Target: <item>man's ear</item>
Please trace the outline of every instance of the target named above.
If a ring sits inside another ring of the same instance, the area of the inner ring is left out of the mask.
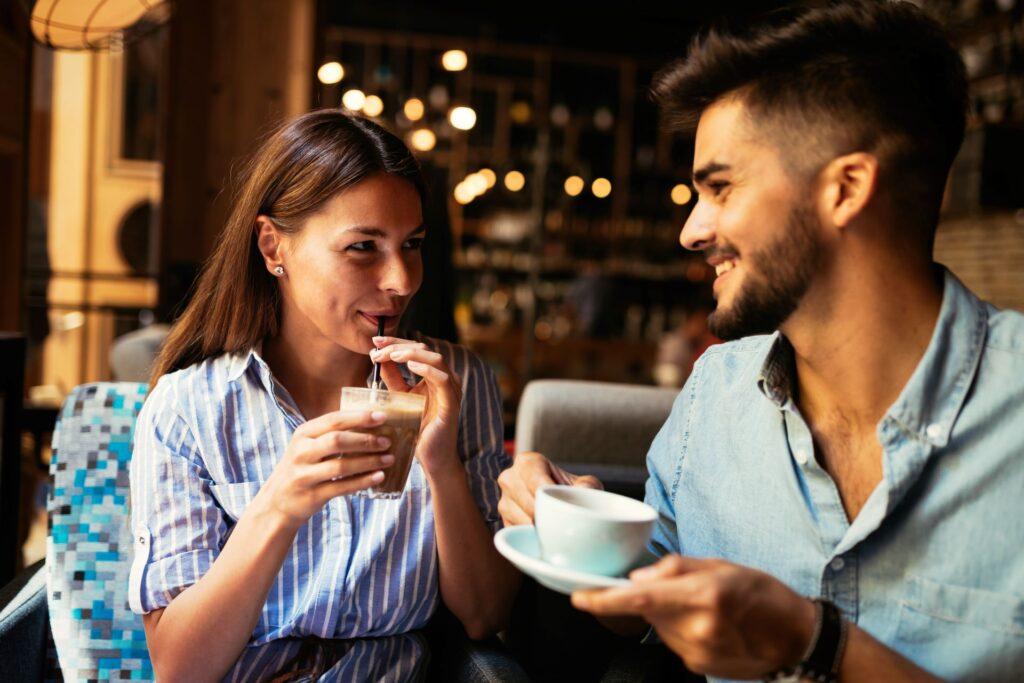
[[[837,158],[828,163],[819,177],[824,190],[821,196],[821,211],[837,228],[844,229],[862,213],[877,191],[878,175],[878,160],[875,155],[863,152],[855,152]]]
[[[257,237],[257,247],[263,256],[267,270],[273,275],[276,267],[284,266],[282,249],[283,243],[283,235],[271,219],[264,215],[258,215],[254,227]]]

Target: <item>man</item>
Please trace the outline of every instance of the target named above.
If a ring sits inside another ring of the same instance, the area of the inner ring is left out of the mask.
[[[744,33],[710,32],[695,40],[686,59],[660,74],[654,92],[673,122],[696,129],[693,180],[700,197],[680,236],[685,248],[702,251],[717,273],[711,332],[731,342],[710,348],[697,365],[648,454],[647,502],[661,513],[650,549],[663,559],[634,575],[629,588],[576,593],[573,603],[626,633],[646,621],[691,669],[721,678],[797,677],[857,681],[933,680],[932,676],[1010,681],[1024,662],[1024,318],[983,303],[930,258],[946,176],[963,138],[967,88],[961,59],[937,26],[909,3],[852,2],[806,10]],[[596,486],[593,478],[575,480],[537,454],[520,454],[502,477],[501,510],[507,524],[531,523],[535,489],[554,480]]]

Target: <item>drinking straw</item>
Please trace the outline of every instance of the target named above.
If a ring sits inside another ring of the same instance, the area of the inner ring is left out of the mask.
[[[380,365],[376,360],[373,364],[373,369],[371,385],[373,392],[371,395],[375,400],[376,396],[376,392],[380,387]],[[384,332],[385,322],[383,317],[378,317],[378,323],[377,336],[379,337],[383,336]]]

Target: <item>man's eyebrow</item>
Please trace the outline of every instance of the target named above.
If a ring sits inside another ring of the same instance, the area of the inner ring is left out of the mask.
[[[710,162],[701,168],[696,170],[693,174],[693,179],[695,183],[704,183],[709,176],[717,172],[731,170],[729,165],[717,162]]]

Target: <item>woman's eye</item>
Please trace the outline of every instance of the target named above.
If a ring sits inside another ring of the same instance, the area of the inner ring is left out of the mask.
[[[360,242],[354,243],[348,246],[347,249],[348,250],[359,252],[367,252],[372,251],[377,247],[373,241],[364,241]]]
[[[403,246],[404,248],[412,250],[417,250],[421,249],[423,244],[424,238],[418,237],[414,238],[411,238],[404,243]]]

